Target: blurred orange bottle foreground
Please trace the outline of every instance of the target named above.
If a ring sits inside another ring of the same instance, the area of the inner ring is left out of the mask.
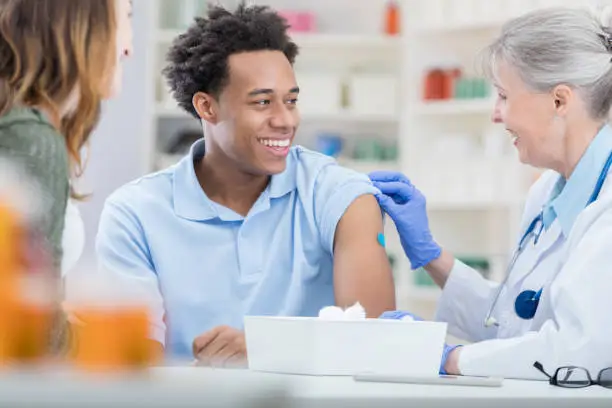
[[[122,287],[107,274],[96,271],[81,273],[70,281],[72,287],[70,292],[75,294],[63,304],[71,322],[72,344],[70,355],[70,364],[76,368],[87,371],[115,371],[136,370],[157,364],[162,357],[154,347],[155,343],[150,338],[150,310],[147,304],[131,291],[129,287]]]
[[[32,259],[36,254],[31,252],[32,243],[29,237],[28,225],[23,215],[0,199],[0,364],[6,365],[42,363],[48,355],[53,322],[56,311],[52,297],[53,279],[50,269],[46,268],[41,259]]]
[[[109,305],[108,307],[91,305],[74,308],[72,314],[79,322],[73,325],[73,345],[71,357],[76,368],[88,371],[109,371],[145,368],[159,362],[161,358],[154,349],[148,335],[150,329],[148,309],[137,305]]]
[[[66,311],[76,318],[77,323],[70,323],[70,339],[61,355],[51,355],[52,336],[59,317],[61,304],[59,295],[60,282],[59,271],[55,270],[50,254],[36,228],[43,216],[36,205],[37,201],[30,189],[21,189],[19,173],[7,174],[14,170],[0,161],[0,368],[26,365],[35,366],[67,363],[77,368],[89,370],[118,370],[147,367],[161,360],[159,349],[149,338],[149,309],[128,295],[116,296],[122,289],[112,282],[103,288],[95,281],[90,292],[85,294],[81,301]],[[108,296],[101,303],[99,294]]]
[[[16,213],[9,207],[0,203],[0,364],[4,364],[12,360],[13,355],[14,341],[13,336],[16,324],[18,320],[16,315],[17,303],[17,298],[16,294],[18,285],[17,280],[22,267],[19,252],[19,243],[21,234],[20,227],[20,223]]]
[[[50,350],[51,339],[60,306],[58,291],[59,278],[52,266],[49,255],[31,227],[32,223],[24,214],[8,204],[0,191],[0,368],[23,366],[34,367],[68,363],[77,368],[92,371],[112,371],[143,368],[154,364],[162,358],[148,335],[150,330],[148,309],[133,301],[127,302],[113,299],[100,307],[93,293],[72,311],[81,324],[71,324],[67,355],[51,355]]]

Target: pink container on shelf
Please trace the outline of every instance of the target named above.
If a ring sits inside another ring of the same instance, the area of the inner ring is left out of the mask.
[[[311,32],[315,31],[315,17],[314,13],[306,11],[290,10],[284,10],[279,12],[280,15],[286,19],[289,26],[289,32]]]

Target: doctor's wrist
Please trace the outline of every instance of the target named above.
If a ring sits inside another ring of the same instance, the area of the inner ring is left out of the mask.
[[[452,375],[461,375],[459,368],[459,359],[462,347],[461,346],[457,346],[449,352],[444,363],[443,367],[445,374]]]
[[[424,267],[436,284],[442,288],[443,288],[454,266],[455,260],[453,254],[443,249],[442,249],[439,257],[438,257],[430,262]]]

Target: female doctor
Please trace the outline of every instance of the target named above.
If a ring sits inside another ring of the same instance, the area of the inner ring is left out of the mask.
[[[492,119],[506,127],[523,163],[547,169],[528,194],[516,251],[508,267],[506,279],[501,285],[487,280],[477,272],[459,261],[435,242],[429,230],[424,196],[401,173],[375,172],[369,176],[382,193],[378,198],[380,205],[396,224],[404,250],[414,270],[422,266],[443,290],[436,314],[436,320],[448,322],[449,333],[473,343],[463,346],[446,348],[441,368],[449,374],[499,376],[507,378],[547,379],[534,365],[538,361],[550,375],[559,367],[571,365],[586,368],[594,380],[602,369],[612,366],[612,183],[608,181],[612,158],[612,127],[608,124],[612,99],[612,21],[602,21],[584,9],[546,9],[527,14],[506,24],[499,37],[487,49],[489,71],[499,94]]]

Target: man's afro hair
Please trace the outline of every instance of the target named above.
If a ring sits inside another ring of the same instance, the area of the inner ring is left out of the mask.
[[[267,6],[248,6],[242,3],[233,13],[220,6],[210,6],[206,17],[197,17],[187,31],[176,38],[169,49],[166,58],[168,65],[164,68],[163,73],[175,99],[179,106],[195,117],[199,117],[192,104],[193,95],[198,92],[204,92],[218,97],[229,77],[228,62],[229,56],[236,53],[265,50],[282,51],[292,65],[298,53],[298,47],[289,37],[287,33],[288,26],[286,20]]]

